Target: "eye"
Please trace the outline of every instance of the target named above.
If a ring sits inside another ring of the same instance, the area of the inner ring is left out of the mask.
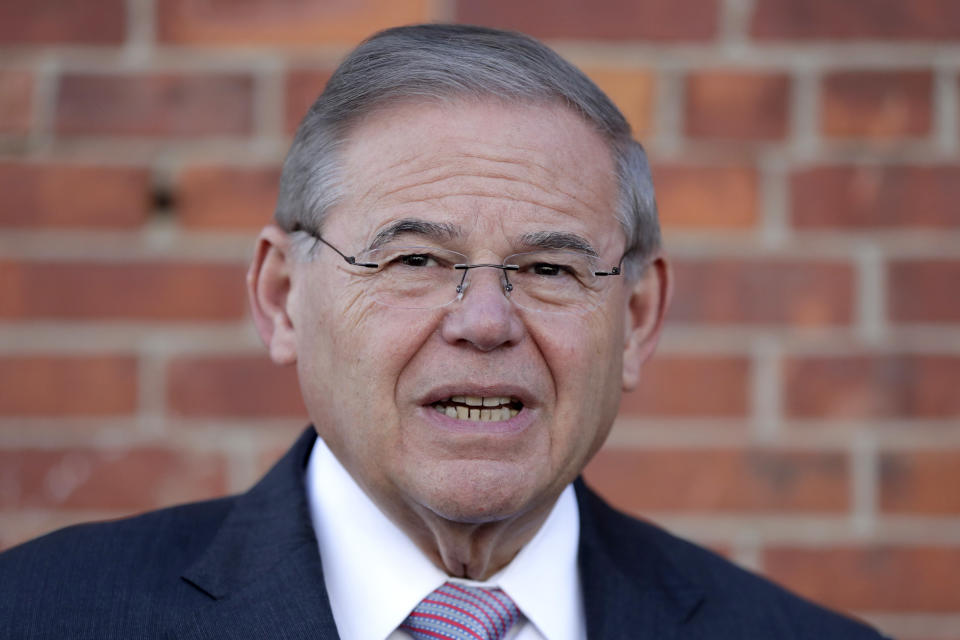
[[[421,253],[417,254],[408,254],[397,256],[395,259],[396,262],[405,266],[416,267],[424,267],[437,266],[438,264],[437,260],[429,254]]]
[[[532,264],[529,270],[533,273],[540,276],[555,277],[571,273],[571,269],[565,265],[552,263],[541,263]]]

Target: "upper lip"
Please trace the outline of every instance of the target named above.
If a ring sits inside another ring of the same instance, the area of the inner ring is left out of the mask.
[[[421,405],[430,405],[440,401],[448,399],[454,396],[472,396],[487,397],[504,396],[519,400],[525,406],[531,406],[534,402],[534,396],[528,388],[517,385],[502,383],[480,384],[475,382],[455,383],[448,383],[432,389],[421,398]]]

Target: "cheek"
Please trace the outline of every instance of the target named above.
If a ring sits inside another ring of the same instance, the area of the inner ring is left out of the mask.
[[[297,298],[295,322],[298,355],[297,364],[303,394],[315,422],[332,419],[338,407],[348,408],[356,394],[367,386],[370,373],[364,366],[371,360],[366,354],[367,342],[365,335],[370,331],[363,319],[369,316],[369,303],[356,289],[327,281],[317,282]],[[337,398],[334,404],[330,398]]]
[[[622,351],[622,327],[611,315],[597,312],[591,315],[560,317],[536,333],[536,340],[554,376],[560,401],[565,401],[564,395],[581,398],[592,389],[602,393],[607,391],[599,382],[608,378],[607,372],[619,367]],[[583,385],[580,389],[570,387],[575,385]]]
[[[619,407],[622,360],[622,328],[611,314],[599,313],[577,318],[572,317],[540,334],[538,341],[553,377],[557,395],[557,412],[554,418],[557,428],[552,437],[560,449],[576,456],[596,450],[605,438]]]
[[[363,378],[358,382],[368,389],[375,387],[379,390],[376,398],[393,401],[397,380],[435,328],[435,314],[421,310],[398,309],[384,306],[372,301],[360,292],[349,291],[337,307],[337,312],[340,317],[340,331],[334,333],[333,339],[337,341],[336,348],[337,360],[335,366],[340,370],[340,363],[351,363],[353,373]]]

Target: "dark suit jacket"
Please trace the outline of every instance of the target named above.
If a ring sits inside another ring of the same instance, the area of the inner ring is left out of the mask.
[[[316,538],[312,529],[304,485],[304,468],[316,436],[312,427],[259,483],[243,495],[170,508],[120,521],[73,526],[0,554],[0,638],[74,639],[201,638],[209,639],[268,638],[324,640],[338,637],[326,594]],[[881,636],[860,624],[810,604],[700,548],[680,540],[655,527],[615,512],[578,480],[576,487],[582,526],[579,554],[589,638],[633,640],[706,639],[876,639]]]

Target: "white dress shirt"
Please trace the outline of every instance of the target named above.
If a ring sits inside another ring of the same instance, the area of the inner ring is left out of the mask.
[[[312,522],[317,535],[326,586],[334,619],[343,640],[405,640],[411,637],[397,628],[423,598],[450,578],[424,555],[403,532],[386,517],[349,475],[322,440],[318,437],[307,467],[306,486]],[[577,557],[579,538],[579,517],[573,487],[568,486],[535,536],[506,567],[483,583],[458,579],[454,581],[475,586],[499,587],[513,599],[524,618],[505,636],[509,640],[585,640],[586,633]]]

